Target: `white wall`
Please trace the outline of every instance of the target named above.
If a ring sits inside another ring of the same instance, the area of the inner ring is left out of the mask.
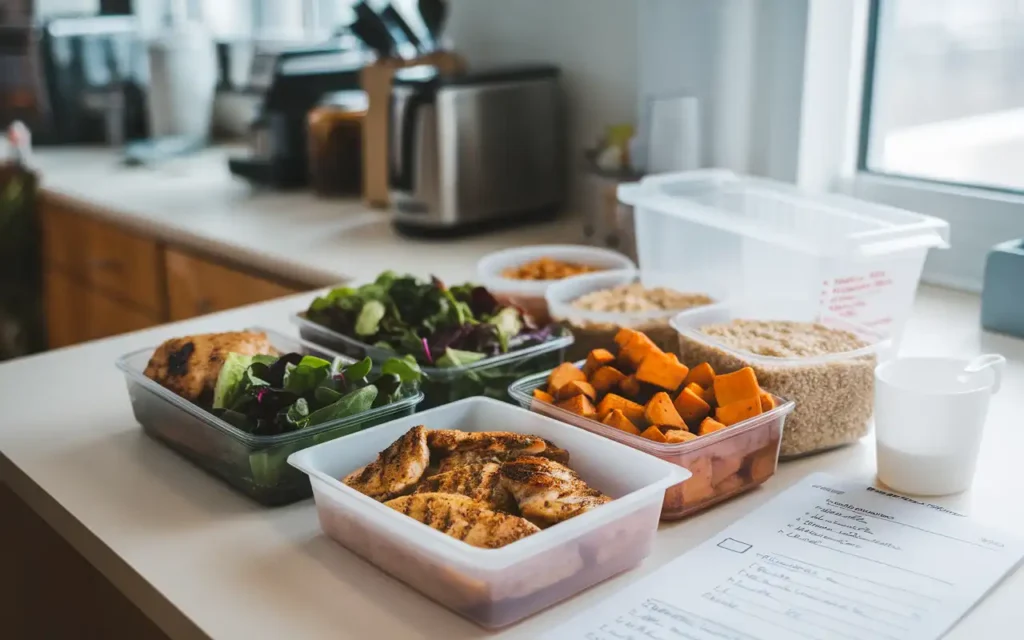
[[[637,113],[637,30],[638,4],[644,0],[452,0],[447,35],[474,68],[530,62],[550,62],[562,68],[571,128],[569,132],[570,162],[577,168],[583,150],[592,145],[607,124],[635,122]]]

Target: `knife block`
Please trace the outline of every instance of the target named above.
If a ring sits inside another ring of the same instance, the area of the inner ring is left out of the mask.
[[[401,68],[426,65],[435,67],[440,75],[449,76],[463,73],[466,68],[465,60],[455,52],[437,51],[412,59],[382,58],[362,69],[360,76],[361,85],[367,95],[368,105],[363,125],[363,198],[370,207],[385,208],[389,205],[389,173],[388,156],[390,132],[390,104],[394,74]]]

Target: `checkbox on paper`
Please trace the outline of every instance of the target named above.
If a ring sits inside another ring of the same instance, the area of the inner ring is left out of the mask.
[[[744,553],[750,549],[752,545],[731,538],[727,538],[718,543],[718,547],[740,554]]]

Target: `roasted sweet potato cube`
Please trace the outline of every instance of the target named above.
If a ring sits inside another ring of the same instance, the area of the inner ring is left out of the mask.
[[[741,455],[727,455],[722,457],[716,456],[712,456],[712,484],[717,487],[727,478],[739,473],[744,463],[744,457]]]
[[[717,406],[717,399],[715,395],[714,388],[713,384],[705,388],[702,397],[709,406],[713,408]]]
[[[777,466],[778,450],[777,443],[765,447],[755,452],[750,458],[748,473],[752,481],[758,483],[765,481],[774,474]]]
[[[669,391],[675,391],[683,382],[688,372],[688,368],[680,363],[675,354],[669,354],[658,351],[649,351],[636,370],[636,376],[639,381],[648,383]]]
[[[592,418],[596,416],[596,411],[594,405],[587,396],[580,394],[557,403],[557,406],[583,417]]]
[[[592,376],[595,371],[606,365],[613,363],[615,360],[615,355],[607,349],[599,348],[591,351],[588,355],[582,370],[588,377]]]
[[[699,436],[684,429],[671,429],[664,432],[667,443],[675,443],[686,442],[697,438]]]
[[[696,426],[710,413],[710,406],[696,393],[688,387],[683,390],[677,397],[674,403],[674,406],[678,413],[686,423]]]
[[[701,385],[692,382],[684,384],[684,389],[688,389],[692,391],[696,396],[703,398],[704,389]]]
[[[634,374],[626,377],[619,383],[618,386],[623,395],[632,399],[637,398],[641,393],[641,386],[639,381]]]
[[[719,374],[715,376],[713,384],[718,405],[723,406],[740,401],[758,397],[761,391],[755,373],[751,367],[745,367],[735,372],[727,374]]]
[[[734,474],[725,478],[719,483],[713,485],[717,496],[724,496],[732,494],[743,489],[746,482],[742,476],[738,474]]]
[[[667,441],[665,435],[658,426],[652,425],[642,432],[641,436],[650,440],[663,443]]]
[[[715,415],[717,421],[727,426],[733,425],[758,415],[762,412],[761,409],[759,395],[754,397],[741,400],[724,405],[720,405],[716,410]]]
[[[603,416],[615,409],[620,410],[624,415],[638,426],[644,425],[644,407],[628,399],[613,393],[609,393],[604,396],[597,406],[597,413]]]
[[[545,391],[539,388],[533,390],[533,395],[534,399],[549,403],[554,404],[555,400],[553,396]]]
[[[771,410],[775,408],[776,404],[773,396],[766,392],[762,391],[759,397],[761,405],[762,412],[766,412]]]
[[[715,491],[711,481],[712,475],[712,467],[710,458],[702,456],[689,460],[683,460],[680,464],[691,472],[691,477],[682,483],[683,501],[685,507],[691,507],[715,496]]]
[[[641,333],[633,329],[626,327],[621,327],[613,339],[620,349],[625,346],[628,342],[634,338],[634,336]]]
[[[638,368],[645,357],[652,352],[656,352],[661,353],[661,351],[653,341],[649,337],[642,333],[635,331],[629,341],[625,345],[620,348],[618,360],[621,364],[630,370],[634,371]]]
[[[597,395],[594,387],[588,382],[584,381],[574,380],[564,385],[557,390],[556,397],[559,400],[566,400],[577,395],[583,395],[587,397],[592,401],[596,399]]]
[[[673,405],[670,396],[665,392],[657,392],[646,405],[644,413],[644,417],[647,422],[653,425],[661,425],[686,429],[685,423]]]
[[[586,375],[572,363],[566,362],[561,364],[552,371],[548,379],[548,386],[547,390],[549,394],[556,396],[559,389],[568,383],[574,381],[587,381]]]
[[[698,435],[703,436],[725,428],[728,426],[710,417],[706,417],[701,423],[698,430]]]
[[[695,383],[706,389],[712,386],[715,376],[715,372],[709,363],[705,362],[698,365],[690,369],[684,384]]]
[[[641,435],[641,431],[636,426],[620,409],[613,409],[603,418],[602,422],[607,425],[634,435]]]
[[[610,392],[617,387],[627,376],[612,366],[601,366],[590,375],[590,381],[597,393],[602,394]]]

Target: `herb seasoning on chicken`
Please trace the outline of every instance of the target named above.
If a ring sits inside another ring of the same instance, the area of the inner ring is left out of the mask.
[[[457,430],[430,430],[417,425],[379,454],[375,461],[345,477],[345,484],[422,523],[474,546],[485,548],[498,548],[609,502],[611,498],[588,485],[568,466],[569,452],[540,437],[509,432],[465,432]]]

